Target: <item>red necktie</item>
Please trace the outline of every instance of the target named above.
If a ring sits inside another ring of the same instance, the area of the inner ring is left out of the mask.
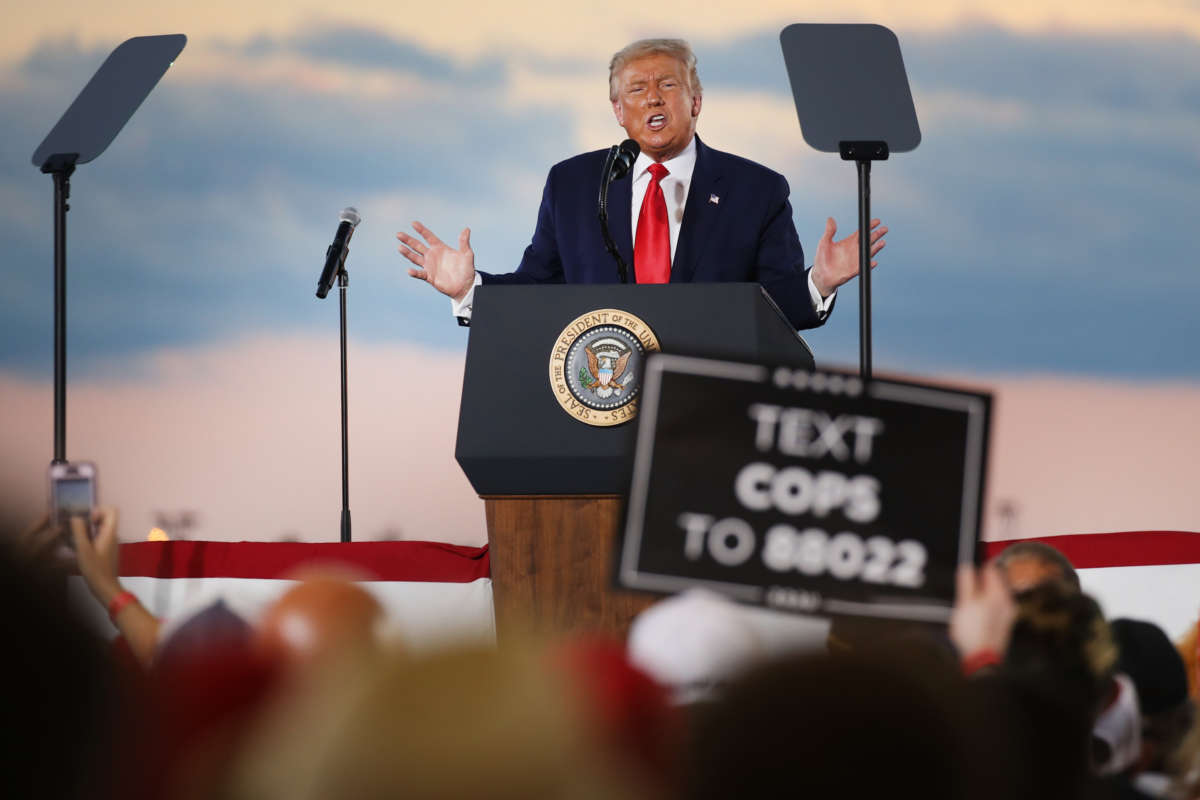
[[[639,214],[634,252],[634,264],[637,283],[668,283],[670,278],[671,262],[669,225],[666,204],[660,181],[669,171],[659,163],[649,165],[650,179]]]

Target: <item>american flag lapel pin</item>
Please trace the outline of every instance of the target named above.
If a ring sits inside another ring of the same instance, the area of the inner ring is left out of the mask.
[[[713,205],[719,204],[720,200],[719,196],[715,194],[710,194],[709,201]]]

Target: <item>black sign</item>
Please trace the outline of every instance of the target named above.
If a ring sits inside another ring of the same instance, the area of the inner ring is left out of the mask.
[[[669,593],[701,585],[745,602],[805,613],[860,615],[945,621],[953,601],[956,565],[974,561],[981,517],[991,396],[926,384],[874,379],[864,382],[854,375],[663,355],[653,356],[646,368],[632,483],[618,555],[617,585],[632,589]]]

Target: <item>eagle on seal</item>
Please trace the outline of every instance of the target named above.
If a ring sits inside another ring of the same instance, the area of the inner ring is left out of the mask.
[[[621,355],[618,350],[609,348],[601,349],[599,353],[593,350],[589,344],[585,349],[588,361],[588,371],[596,383],[591,388],[599,398],[607,398],[615,392],[619,394],[625,387],[618,381],[626,369],[632,350],[627,350]]]

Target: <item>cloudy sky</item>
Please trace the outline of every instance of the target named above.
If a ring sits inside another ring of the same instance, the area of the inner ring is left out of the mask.
[[[881,22],[898,33],[923,133],[921,148],[875,167],[873,209],[893,229],[875,281],[875,361],[879,369],[927,374],[1063,376],[1102,385],[1192,384],[1200,374],[1199,270],[1194,267],[1193,222],[1200,198],[1200,5],[1196,0],[981,3],[939,0],[900,5],[882,0],[830,3],[760,0],[736,4],[614,2],[574,4],[537,0],[500,5],[450,0],[415,8],[374,0],[338,7],[312,2],[186,4],[120,0],[100,11],[81,0],[50,0],[0,30],[0,280],[0,374],[25,386],[43,385],[51,376],[52,182],[29,163],[34,148],[113,47],[131,35],[183,32],[190,43],[108,152],[75,173],[69,223],[71,380],[153,381],[163,353],[249,353],[263,336],[305,343],[337,339],[337,304],[312,297],[323,256],[343,205],[356,205],[364,217],[350,254],[350,325],[357,347],[406,347],[459,366],[467,334],[450,321],[446,302],[404,274],[393,233],[415,218],[449,237],[468,224],[479,264],[499,272],[515,266],[532,230],[545,172],[556,160],[623,139],[606,101],[606,64],[611,51],[642,35],[682,35],[694,43],[706,92],[699,131],[709,144],[765,163],[788,177],[800,237],[811,253],[828,214],[849,234],[855,219],[854,167],[809,149],[801,138],[780,54],[777,32],[791,22]],[[857,358],[856,297],[849,291],[824,329],[805,334],[821,362],[853,366]]]

